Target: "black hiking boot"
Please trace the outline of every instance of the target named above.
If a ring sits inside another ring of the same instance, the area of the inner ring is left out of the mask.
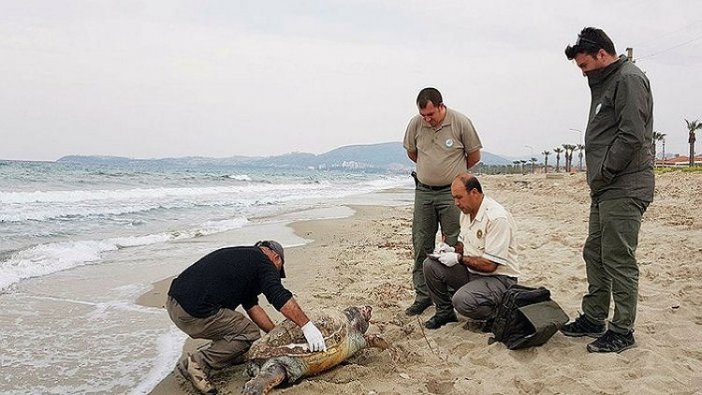
[[[413,316],[422,314],[426,309],[432,305],[431,299],[427,301],[416,301],[404,311],[407,316]]]
[[[585,315],[581,315],[572,322],[563,325],[560,330],[564,335],[572,337],[578,337],[587,336],[595,338],[598,338],[604,334],[606,330],[605,324],[600,324],[592,323]]]
[[[455,313],[451,312],[446,314],[439,315],[435,315],[425,322],[424,326],[428,329],[437,329],[446,324],[452,322],[459,322]]]
[[[605,353],[609,353],[613,352],[618,353],[636,346],[636,343],[632,332],[625,334],[618,333],[608,330],[604,335],[587,345],[587,350],[590,352]]]

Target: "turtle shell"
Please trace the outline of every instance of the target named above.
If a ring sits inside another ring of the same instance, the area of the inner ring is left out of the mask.
[[[342,311],[325,311],[314,315],[313,321],[324,337],[327,348],[327,353],[310,353],[307,342],[300,327],[293,322],[288,320],[284,321],[252,345],[248,353],[248,359],[267,359],[286,356],[293,357],[309,358],[313,356],[317,357],[335,352],[340,348],[345,348],[350,332],[358,332],[351,324],[348,318]]]
[[[359,350],[367,346],[364,335],[368,328],[371,311],[371,306],[353,306],[341,311],[325,311],[312,315],[313,321],[324,337],[327,351],[323,352],[309,352],[308,344],[300,327],[288,320],[284,321],[263,337],[253,344],[247,355],[249,362],[247,370],[249,374],[258,378],[258,371],[277,371],[276,367],[284,369],[286,378],[289,383],[293,383],[301,377],[321,373],[339,364]],[[259,379],[265,384],[265,375]]]

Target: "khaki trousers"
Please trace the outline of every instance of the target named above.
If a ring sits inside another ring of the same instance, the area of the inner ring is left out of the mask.
[[[242,314],[234,310],[226,309],[221,309],[214,315],[204,318],[193,317],[184,310],[175,299],[169,296],[167,300],[166,307],[170,317],[176,326],[191,337],[197,339],[207,339],[213,342],[192,354],[192,358],[202,366],[211,369],[220,369],[244,362],[243,355],[251,346],[254,341],[260,338],[260,330],[256,324]]]

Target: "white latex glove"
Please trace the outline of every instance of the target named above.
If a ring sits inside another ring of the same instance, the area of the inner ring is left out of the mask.
[[[438,259],[441,263],[448,267],[451,267],[459,263],[460,255],[460,254],[453,252],[446,252],[439,254]]]
[[[307,340],[310,351],[314,352],[321,351],[327,351],[326,345],[322,334],[312,321],[309,321],[301,328],[306,339]]]
[[[436,247],[433,252],[433,253],[438,255],[439,254],[446,252],[455,252],[455,248],[443,242],[440,242]]]

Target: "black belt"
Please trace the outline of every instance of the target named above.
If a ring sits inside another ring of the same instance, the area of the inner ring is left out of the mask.
[[[440,186],[432,186],[424,184],[420,182],[417,182],[417,186],[420,187],[434,191],[437,191],[446,189],[451,187],[451,184]]]

